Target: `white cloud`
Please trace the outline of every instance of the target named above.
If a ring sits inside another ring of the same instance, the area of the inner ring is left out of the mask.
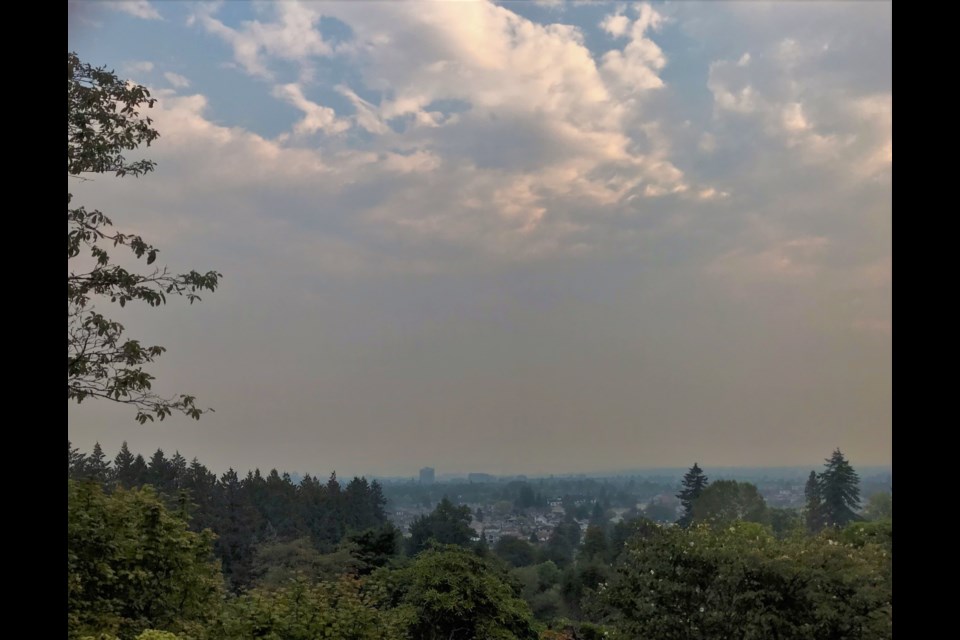
[[[335,89],[342,95],[348,99],[356,110],[355,118],[357,122],[362,128],[371,133],[378,134],[387,133],[390,129],[384,122],[376,107],[360,97],[351,89],[344,85],[338,85]]]
[[[620,88],[622,93],[630,94],[640,91],[662,88],[664,83],[657,73],[666,65],[666,58],[661,49],[646,35],[648,31],[656,31],[664,23],[664,18],[648,4],[644,3],[637,10],[638,16],[629,28],[630,41],[623,50],[611,50],[603,56],[601,69],[612,85]],[[613,28],[619,28],[617,23]]]
[[[240,30],[230,28],[213,16],[220,4],[202,5],[188,18],[188,25],[199,23],[203,28],[227,41],[233,47],[235,60],[251,75],[272,78],[273,74],[264,60],[264,56],[274,56],[281,59],[301,63],[309,76],[308,61],[314,56],[324,56],[332,53],[332,49],[315,27],[321,16],[314,5],[289,2],[280,2],[271,5],[279,20],[271,23],[263,23],[257,20],[245,22]]]
[[[150,73],[154,68],[154,63],[149,61],[133,61],[124,64],[124,70],[130,75]]]
[[[135,17],[147,20],[162,20],[163,18],[154,6],[147,0],[117,0],[119,1],[103,3],[103,6],[112,10],[119,11]]]
[[[630,24],[630,19],[626,16],[619,12],[607,15],[600,23],[600,27],[614,37],[618,38],[626,35]]]
[[[353,234],[403,238],[414,245],[426,241],[514,259],[585,250],[610,242],[609,223],[619,220],[642,220],[650,211],[669,210],[655,226],[685,235],[702,212],[756,196],[765,182],[749,172],[725,180],[687,176],[676,144],[679,133],[690,138],[689,151],[716,158],[731,149],[732,115],[755,127],[765,145],[802,164],[821,166],[861,157],[860,170],[883,165],[883,144],[875,145],[889,111],[882,95],[836,103],[845,107],[825,112],[815,84],[799,85],[795,79],[803,65],[786,68],[779,52],[783,38],[763,47],[709,65],[717,119],[707,132],[690,123],[670,122],[669,94],[658,74],[667,58],[650,36],[666,19],[648,5],[635,6],[624,32],[628,42],[596,62],[576,27],[533,23],[500,6],[484,3],[431,3],[416,13],[391,4],[374,13],[360,3],[339,3],[290,8],[265,4],[258,22],[232,29],[208,14],[206,27],[235,45],[235,59],[248,74],[269,75],[273,59],[294,60],[305,65],[330,53],[329,47],[287,47],[304,25],[290,22],[296,11],[311,12],[305,21],[314,33],[321,13],[350,25],[354,38],[336,52],[352,71],[350,83],[332,87],[349,101],[354,111],[343,113],[308,99],[311,83],[291,82],[274,85],[274,95],[304,113],[289,133],[268,141],[243,131],[218,127],[203,116],[203,103],[183,102],[175,112],[189,135],[163,135],[191,149],[206,137],[205,147],[230,154],[236,175],[222,178],[248,189],[275,180],[316,202],[332,202],[362,192],[361,204],[349,204]],[[776,233],[748,250],[720,252],[719,271],[764,266],[796,275],[819,258],[798,258],[798,248],[782,238],[824,237],[814,229],[795,229],[781,224]],[[847,126],[855,113],[865,134],[851,134]],[[306,136],[318,133],[327,134],[320,150]],[[797,38],[796,48],[813,51]],[[758,167],[760,171],[775,167],[768,161]]]
[[[331,108],[317,104],[306,99],[300,87],[296,84],[292,83],[284,85],[279,85],[274,88],[273,94],[304,112],[304,117],[294,125],[294,133],[301,135],[307,135],[322,131],[334,134],[347,130],[350,126],[349,122],[337,118],[335,111]]]
[[[825,82],[834,75],[839,76],[842,69],[825,74],[821,67],[832,68],[832,62],[824,56],[839,55],[836,48],[825,47],[819,39],[810,41],[787,38],[770,43],[766,56],[747,66],[731,60],[717,60],[710,64],[708,86],[714,98],[715,116],[721,120],[734,116],[756,124],[757,132],[779,142],[800,162],[830,169],[853,180],[872,179],[886,170],[892,161],[892,130],[890,93],[858,95],[852,88],[853,81],[832,86]]]
[[[361,74],[362,86],[337,85],[334,89],[350,101],[356,113],[338,118],[332,109],[309,102],[303,95],[304,83],[280,85],[275,93],[307,114],[294,126],[294,134],[342,131],[349,120],[374,137],[350,152],[380,159],[401,148],[404,154],[391,161],[393,166],[417,165],[414,175],[438,172],[430,181],[402,186],[411,205],[407,211],[402,205],[373,212],[378,225],[394,224],[402,231],[427,234],[438,233],[435,193],[420,192],[424,204],[412,205],[417,190],[433,190],[442,179],[454,181],[440,205],[446,228],[492,250],[498,241],[544,245],[529,233],[536,228],[544,237],[570,229],[568,218],[566,199],[582,199],[585,206],[619,207],[631,196],[655,197],[687,191],[683,173],[669,159],[669,142],[640,111],[638,97],[663,85],[657,74],[666,62],[661,50],[646,36],[664,21],[648,4],[639,8],[635,19],[629,20],[629,40],[623,49],[610,52],[599,70],[577,27],[555,24],[539,25],[490,2],[426,3],[414,11],[398,3],[380,5],[375,13],[362,3],[310,4],[296,8],[269,4],[263,18],[235,30],[218,21],[211,10],[196,13],[204,28],[233,44],[235,60],[248,74],[271,78],[271,59],[291,60],[308,67],[316,57],[332,54],[315,29],[321,14],[346,22],[355,37],[337,49],[338,56]],[[401,122],[398,134],[386,122]],[[314,46],[280,46],[295,41]]]
[[[172,72],[165,72],[164,77],[174,88],[185,88],[190,86],[190,81],[182,75]]]
[[[713,96],[715,108],[721,111],[727,111],[742,114],[751,114],[761,107],[758,103],[760,99],[750,82],[751,77],[740,66],[724,60],[719,60],[710,63],[708,81],[707,85]]]

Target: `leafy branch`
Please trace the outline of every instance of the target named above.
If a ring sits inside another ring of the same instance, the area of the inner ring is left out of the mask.
[[[105,247],[127,247],[137,259],[145,259],[147,266],[155,263],[159,250],[136,235],[115,231],[112,220],[100,211],[71,206],[73,197],[68,193],[68,376],[68,400],[82,401],[89,398],[106,399],[136,407],[136,418],[141,424],[156,419],[162,420],[176,411],[195,419],[210,409],[198,409],[193,396],[183,394],[166,399],[152,391],[153,376],[142,369],[166,351],[162,346],[142,346],[138,340],[125,338],[123,325],[106,317],[94,309],[94,299],[108,300],[123,307],[130,301],[139,301],[155,307],[166,304],[168,296],[185,296],[190,303],[201,300],[198,291],[214,291],[223,275],[215,271],[172,274],[165,266],[144,274],[132,272],[116,264]],[[151,160],[128,161],[123,154],[144,144],[148,146],[159,137],[149,117],[141,116],[141,109],[155,106],[147,88],[122,81],[112,72],[83,63],[72,52],[68,56],[68,176],[84,180],[83,173],[112,173],[117,177],[145,175],[156,167]],[[81,261],[87,269],[76,266]]]

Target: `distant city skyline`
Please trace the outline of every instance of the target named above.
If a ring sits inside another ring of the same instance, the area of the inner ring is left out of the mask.
[[[129,407],[93,401],[68,406],[68,437],[85,452],[98,440],[111,458],[125,439],[133,451],[196,456],[209,467],[416,476],[420,467],[497,474],[593,473],[643,467],[820,466],[838,446],[857,469],[892,462],[892,3],[652,2],[106,2],[69,0],[68,47],[84,60],[147,86],[158,104],[147,112],[161,136],[140,154],[157,162],[156,171],[138,178],[100,175],[70,184],[74,204],[103,211],[123,232],[138,233],[160,249],[157,264],[177,272],[214,269],[224,274],[219,289],[192,306],[175,299],[163,308],[101,304],[133,337],[168,349],[149,369],[164,397],[186,392],[214,411],[197,422],[178,416],[141,427]]]

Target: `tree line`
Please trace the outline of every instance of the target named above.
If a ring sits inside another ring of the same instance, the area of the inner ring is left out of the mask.
[[[386,500],[379,482],[357,476],[342,486],[334,471],[325,482],[307,473],[299,484],[294,484],[289,474],[272,469],[265,477],[258,468],[241,477],[233,468],[219,476],[210,471],[195,457],[189,462],[177,451],[169,459],[160,448],[147,460],[140,454],[133,455],[125,441],[111,462],[97,442],[90,454],[81,453],[68,442],[68,474],[71,479],[96,483],[108,492],[121,488],[152,487],[169,508],[183,515],[193,531],[211,530],[216,533],[214,550],[222,565],[225,576],[233,591],[249,587],[256,577],[256,553],[259,545],[304,539],[317,553],[326,553],[335,549],[347,536],[372,530],[391,539],[397,536],[385,513]]]
[[[740,520],[772,525],[778,533],[796,526],[800,514],[790,509],[769,509],[753,484],[728,480],[721,480],[711,484],[701,468],[695,462],[683,478],[681,491],[677,495],[685,512],[676,524],[687,526],[695,522],[718,522]],[[811,471],[805,486],[805,504],[802,516],[809,533],[816,533],[828,527],[840,528],[864,518],[859,513],[861,505],[859,476],[840,450],[836,449],[826,461],[822,472]]]
[[[504,536],[492,545],[474,535],[472,510],[444,497],[432,512],[416,518],[405,541],[385,520],[378,483],[356,478],[343,489],[333,474],[325,485],[308,476],[296,486],[287,474],[250,472],[241,480],[233,469],[217,478],[195,459],[190,464],[177,452],[169,459],[159,450],[148,461],[123,447],[111,463],[97,445],[87,456],[68,446],[70,475],[68,552],[70,638],[107,633],[124,640],[164,631],[168,640],[215,640],[244,637],[311,638],[537,638],[541,640],[580,640],[586,638],[888,638],[892,632],[892,521],[889,512],[868,522],[861,516],[841,527],[835,521],[814,532],[807,529],[804,513],[794,512],[789,526],[774,519],[752,484],[721,480],[711,483],[697,464],[687,473],[678,495],[689,511],[677,526],[662,525],[637,515],[614,522],[596,500],[585,523],[570,510],[545,541]],[[246,544],[243,564],[237,561],[237,542]]]

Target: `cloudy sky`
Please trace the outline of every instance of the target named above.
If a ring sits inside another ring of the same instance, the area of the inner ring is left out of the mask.
[[[190,392],[217,411],[196,422],[183,417],[140,427],[129,408],[94,402],[69,407],[69,432],[74,445],[88,451],[98,439],[112,458],[123,439],[136,451],[177,450],[221,472],[228,467],[411,476],[424,464],[443,472],[591,472],[648,466],[817,465],[839,446],[855,466],[891,463],[892,13],[886,2],[709,3],[493,2],[138,2],[71,2],[68,45],[84,60],[149,87],[158,101],[151,114],[162,137],[148,150],[158,169],[141,179],[103,177],[69,186],[80,203],[107,212],[122,230],[139,232],[161,249],[160,261],[179,271],[216,269],[225,275],[220,289],[193,307],[178,299],[161,309],[129,308],[115,313],[134,337],[169,348],[153,370],[161,393]]]

